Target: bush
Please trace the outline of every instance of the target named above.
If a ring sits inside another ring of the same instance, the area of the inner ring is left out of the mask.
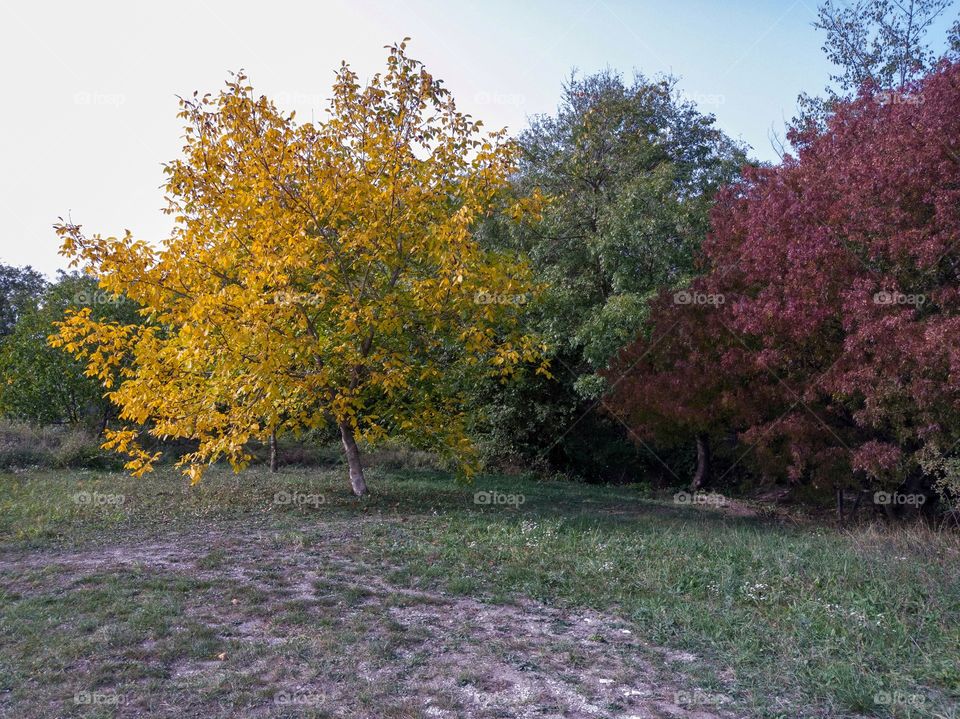
[[[277,463],[279,467],[336,467],[345,464],[343,449],[335,428],[310,430],[298,437],[289,435],[279,437],[277,444]],[[359,443],[364,466],[379,467],[393,470],[416,469],[439,469],[446,468],[440,458],[433,453],[419,450],[399,441],[389,441],[373,446]],[[250,447],[254,463],[264,465],[269,464],[269,444],[257,442]]]
[[[434,470],[447,469],[441,459],[432,453],[411,448],[399,443],[386,443],[375,448],[371,448],[363,453],[365,463],[369,466],[381,467],[389,470],[422,469]]]
[[[100,468],[104,469],[121,468],[123,463],[122,458],[100,448],[100,439],[92,432],[84,428],[67,426],[48,426],[38,427],[27,423],[0,419],[0,469],[19,469],[31,467],[69,468]]]

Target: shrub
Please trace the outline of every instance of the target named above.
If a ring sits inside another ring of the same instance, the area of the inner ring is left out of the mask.
[[[19,469],[37,466],[55,468],[67,467],[74,468],[119,468],[123,462],[117,456],[100,449],[100,439],[92,432],[82,427],[60,426],[35,426],[27,423],[9,420],[0,420],[0,469]]]

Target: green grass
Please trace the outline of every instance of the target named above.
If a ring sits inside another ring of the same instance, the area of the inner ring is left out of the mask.
[[[959,717],[960,707],[960,538],[919,527],[895,528],[867,526],[846,531],[783,520],[731,516],[715,510],[680,507],[637,490],[505,477],[481,477],[473,487],[460,486],[439,472],[375,469],[370,472],[371,497],[358,501],[346,493],[342,471],[330,469],[232,475],[218,469],[193,489],[167,470],[140,480],[103,472],[34,472],[0,475],[0,536],[5,552],[21,557],[67,547],[102,547],[213,530],[265,537],[276,552],[308,552],[329,542],[328,526],[349,527],[349,540],[332,554],[377,565],[397,589],[440,590],[502,604],[532,599],[552,606],[595,610],[625,618],[644,641],[698,658],[669,665],[677,673],[695,677],[705,691],[725,692],[750,717]],[[280,584],[282,569],[258,565],[259,588],[228,580],[218,587],[187,573],[172,579],[147,568],[140,574],[95,574],[52,590],[55,578],[40,565],[17,573],[18,588],[0,600],[0,689],[20,696],[92,656],[100,659],[85,688],[161,681],[178,661],[246,650],[204,622],[184,623],[183,617],[236,599],[256,617],[256,595]],[[317,600],[287,597],[263,618],[288,633],[338,627],[326,648],[347,651],[361,641],[362,629],[321,613],[332,605],[366,607],[370,588],[338,585],[336,568],[316,586]],[[263,688],[250,678],[203,688],[203,695],[237,708],[252,705]],[[231,566],[234,548],[211,546],[192,558],[199,569],[215,573]],[[473,501],[478,490],[523,495],[522,503],[483,505]],[[277,504],[277,493],[322,495],[315,504]],[[325,653],[285,643],[272,651],[302,651],[320,666]],[[399,629],[379,650],[384,662],[404,640]],[[127,652],[142,653],[147,641],[149,661],[131,663]],[[572,670],[583,660],[573,644],[567,660]],[[81,505],[73,497],[80,491],[93,500]],[[375,692],[368,700],[375,706],[384,696]],[[913,702],[887,703],[898,695]],[[385,602],[403,604],[399,593]]]
[[[548,603],[612,610],[631,619],[651,642],[710,656],[721,666],[734,668],[742,695],[775,714],[793,717],[792,707],[821,703],[834,712],[884,712],[873,699],[883,691],[922,695],[926,711],[915,716],[956,716],[960,685],[960,586],[955,538],[935,538],[922,532],[891,536],[875,531],[845,534],[685,516],[667,516],[651,511],[631,520],[594,517],[561,518],[541,515],[522,518],[459,517],[447,523],[422,523],[398,540],[393,533],[381,533],[380,540],[396,561],[405,562],[404,577],[415,583],[443,582],[449,589],[498,598],[520,594]],[[894,709],[892,716],[907,716],[906,708]]]

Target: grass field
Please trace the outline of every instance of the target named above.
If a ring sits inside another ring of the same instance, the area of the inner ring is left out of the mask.
[[[959,717],[960,708],[960,538],[920,528],[864,527],[841,531],[738,505],[733,509],[680,506],[636,489],[484,476],[468,488],[437,472],[372,469],[372,496],[359,501],[348,495],[342,469],[232,473],[216,470],[193,489],[168,469],[139,481],[114,473],[35,471],[0,475],[0,715],[7,717],[537,717]]]

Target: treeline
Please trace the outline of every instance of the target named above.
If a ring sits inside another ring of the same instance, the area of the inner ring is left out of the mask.
[[[501,278],[500,286],[477,285],[472,309],[459,305],[461,316],[492,324],[472,342],[493,353],[497,312],[510,317],[502,336],[519,345],[493,362],[537,359],[530,337],[541,341],[551,370],[482,376],[455,357],[450,335],[437,342],[431,364],[417,354],[427,312],[403,332],[385,354],[387,371],[365,401],[351,391],[368,378],[353,358],[345,371],[350,411],[330,410],[349,454],[353,435],[413,437],[425,417],[445,432],[441,409],[448,404],[487,460],[606,482],[652,480],[671,486],[791,486],[796,497],[816,500],[877,492],[922,498],[927,510],[955,506],[960,472],[957,313],[960,296],[960,79],[958,25],[954,24],[944,52],[932,52],[922,37],[950,3],[893,4],[877,1],[855,10],[823,4],[817,25],[827,34],[825,49],[839,69],[823,97],[801,96],[781,164],[763,166],[680,94],[674,78],[624,77],[612,71],[567,80],[557,113],[536,118],[515,140],[516,159],[505,198],[462,196],[478,205],[470,233],[487,258],[524,258],[515,274],[490,261],[480,273]],[[104,397],[104,380],[116,390],[133,349],[115,362],[50,347],[48,336],[73,311],[87,314],[67,348],[83,346],[85,333],[149,321],[175,300],[157,294],[147,313],[120,289],[137,278],[114,258],[127,252],[131,266],[149,262],[128,237],[114,247],[87,243],[75,226],[60,227],[68,247],[91,254],[115,276],[108,292],[90,277],[66,273],[50,284],[30,269],[3,268],[0,411],[8,417],[40,424],[86,424],[98,432],[119,424],[117,408]],[[248,100],[241,83],[216,101],[186,102],[184,112],[204,133],[220,122],[248,123],[313,151],[333,125],[305,137],[263,101]],[[337,87],[341,103],[367,122],[369,108],[421,81],[441,109],[446,95],[398,47],[391,55],[390,72],[408,84],[363,96],[348,70]],[[169,191],[183,195],[187,226],[205,211],[205,232],[228,225],[205,183],[188,162],[174,165]],[[267,308],[293,323],[327,301],[312,277],[306,294],[286,294]],[[266,403],[254,412],[252,441],[305,423],[293,412],[274,413]],[[368,322],[383,322],[384,306],[422,312],[421,297],[396,296],[398,267]],[[391,384],[437,393],[434,408],[413,411],[391,393]],[[308,197],[296,180],[278,187],[276,213],[294,218],[290,205]],[[366,401],[382,403],[396,419],[357,420]],[[450,148],[449,161],[473,140],[467,120],[453,115],[463,133]],[[418,283],[450,259],[434,247]],[[223,165],[245,181],[271,183],[247,168]],[[421,378],[395,365],[403,346]],[[397,111],[378,108],[372,122],[396,122]],[[307,235],[325,240],[327,230],[308,221]],[[182,438],[190,433],[168,417],[163,425]],[[274,391],[278,407],[301,389]],[[219,269],[204,282],[229,284]],[[452,197],[469,186],[451,184],[443,191]],[[215,405],[229,407],[229,395],[218,395]],[[414,384],[435,373],[443,380]],[[427,120],[418,132],[436,132]],[[257,378],[247,365],[240,375]]]
[[[882,497],[886,512],[920,504],[932,512],[939,498],[954,506],[960,496],[960,340],[960,113],[960,64],[945,62],[919,80],[902,85],[895,95],[866,86],[856,100],[835,103],[824,132],[791,138],[803,149],[776,167],[753,168],[719,194],[703,256],[703,273],[681,292],[663,293],[652,305],[648,332],[621,353],[606,374],[616,384],[608,405],[638,434],[657,446],[698,437],[706,457],[710,447],[725,446],[727,465],[713,475],[719,480],[739,466],[759,477],[842,498],[846,489]]]
[[[0,372],[4,381],[0,385],[0,411],[5,417],[42,425],[68,424],[81,425],[100,430],[117,417],[117,410],[104,396],[103,383],[85,374],[87,364],[49,345],[48,338],[69,311],[87,310],[98,320],[126,323],[138,321],[136,305],[121,295],[113,295],[100,289],[95,278],[75,273],[62,273],[51,283],[30,267],[19,268],[0,265]]]

